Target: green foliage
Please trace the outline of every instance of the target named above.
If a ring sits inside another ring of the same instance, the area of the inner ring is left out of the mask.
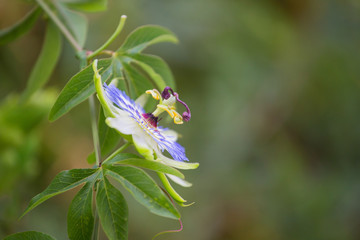
[[[76,195],[72,201],[68,212],[67,221],[68,233],[69,239],[74,240],[86,240],[91,238],[93,230],[94,220],[92,212],[92,198],[93,192],[94,180],[87,182],[83,187]]]
[[[93,81],[93,70],[91,64],[71,78],[62,91],[56,101],[50,112],[49,119],[51,122],[57,119],[85,100],[91,95],[95,93],[95,87]],[[111,74],[111,59],[103,59],[99,61],[98,66],[103,69],[99,72],[102,76],[102,79],[105,80],[109,78]]]
[[[128,80],[129,80],[130,84],[130,95],[133,96],[139,96],[145,92],[146,90],[151,89],[153,88],[152,84],[147,80],[145,76],[138,72],[136,68],[129,64],[125,62],[123,62],[123,66],[125,75]]]
[[[165,28],[159,26],[151,25],[147,25],[138,28],[133,31],[126,39],[124,43],[118,50],[118,52],[127,52],[132,54],[139,53],[147,47],[154,44],[162,42],[168,42],[177,43],[178,41],[177,37],[170,31]]]
[[[83,47],[85,43],[86,39],[87,32],[88,26],[88,22],[87,18],[83,15],[74,11],[70,10],[60,3],[56,5],[56,6],[59,12],[63,18],[66,25],[81,47]]]
[[[171,202],[168,198],[151,178],[143,171],[139,169],[133,167],[125,166],[106,166],[105,169],[106,169],[105,174],[112,177],[121,183],[134,197],[137,201],[149,209],[151,212],[161,216],[170,218],[175,219],[179,219],[180,215]]]
[[[21,20],[16,24],[15,25],[0,31],[0,45],[6,44],[13,41],[24,34],[31,29],[40,15],[42,11],[41,8],[37,7],[30,12]]]
[[[106,177],[110,177],[121,183],[122,186],[141,204],[150,210],[154,214],[172,219],[180,219],[180,214],[170,200],[159,187],[153,179],[143,171],[133,166],[138,166],[150,169],[160,173],[170,173],[180,177],[184,177],[181,173],[174,169],[157,162],[138,158],[136,155],[128,153],[119,153],[111,159],[105,162],[100,168],[88,169],[73,169],[60,172],[43,192],[37,195],[30,201],[29,205],[22,216],[46,200],[54,196],[72,189],[84,183],[83,188],[76,194],[69,208],[68,215],[68,234],[70,239],[89,239],[92,234],[94,220],[92,212],[93,192],[93,188],[97,189],[96,198],[96,204],[102,227],[109,239],[126,239],[127,233],[127,217],[128,212],[126,202],[119,190],[112,186]],[[121,163],[128,164],[125,166]]]
[[[23,102],[26,102],[36,90],[40,89],[46,82],[49,78],[58,60],[61,50],[61,38],[60,33],[56,26],[50,20],[47,24],[47,29],[43,46],[40,54],[27,82],[27,87],[23,94]]]
[[[41,140],[42,127],[46,117],[51,107],[51,103],[55,100],[56,93],[52,91],[37,92],[25,105],[18,104],[20,97],[16,95],[10,95],[0,103],[0,190],[0,194],[9,193],[15,193],[14,188],[20,178],[24,181],[29,182],[46,166],[45,162],[49,163],[51,160],[43,158],[47,155],[42,151],[45,149],[43,140]]]
[[[107,0],[63,0],[67,7],[68,7],[75,10],[87,12],[97,12],[106,10],[107,4]]]
[[[175,83],[174,78],[170,69],[166,62],[161,58],[157,56],[145,54],[134,54],[132,55],[128,55],[129,57],[133,59],[134,63],[139,66],[142,70],[146,72],[155,83],[155,84],[159,89],[163,89],[167,86],[169,86],[174,89],[175,89]]]
[[[104,177],[103,181],[99,181],[98,185],[96,197],[96,204],[98,212],[103,229],[107,236],[110,240],[114,240],[127,239],[128,231],[127,227],[128,223],[128,209],[127,204],[125,200],[120,191],[110,184],[110,182]]]
[[[160,57],[140,53],[147,47],[160,42],[178,43],[175,35],[165,28],[151,25],[139,27],[132,32],[117,51],[110,51],[105,49],[119,34],[124,25],[126,16],[122,16],[119,24],[114,34],[99,48],[92,52],[83,49],[86,39],[88,23],[87,18],[75,11],[94,12],[104,10],[107,4],[107,0],[68,0],[53,2],[37,0],[41,8],[36,8],[17,25],[0,33],[0,43],[12,40],[29,30],[43,9],[47,17],[47,29],[42,50],[29,78],[27,87],[23,94],[23,104],[30,102],[34,93],[38,92],[49,78],[58,60],[61,49],[61,32],[74,48],[80,61],[81,70],[70,79],[60,93],[50,111],[49,120],[54,121],[65,114],[95,93],[94,79],[100,85],[100,77],[103,84],[113,79],[119,88],[128,92],[132,98],[139,97],[147,90],[155,87],[161,90],[167,86],[174,88],[175,84],[173,76],[169,67]],[[90,169],[73,169],[60,172],[44,191],[33,197],[21,217],[48,199],[52,197],[83,185],[72,201],[68,210],[67,221],[68,235],[71,240],[85,240],[95,236],[98,229],[94,229],[98,221],[94,219],[92,208],[96,209],[95,218],[100,219],[101,225],[105,233],[110,240],[127,239],[128,231],[128,209],[126,201],[119,190],[110,183],[109,177],[118,182],[141,204],[155,214],[172,219],[180,219],[180,214],[168,196],[146,172],[138,167],[148,169],[160,174],[170,174],[181,178],[185,177],[180,171],[156,161],[152,161],[141,158],[134,154],[120,152],[133,143],[131,138],[123,136],[128,142],[114,152],[122,135],[106,125],[103,109],[101,108],[97,126],[94,119],[93,123],[94,144],[99,146],[101,155],[97,165]],[[52,239],[41,233],[31,232],[26,232],[9,236],[8,239]],[[110,55],[110,58],[96,59],[100,75],[95,75],[91,62],[95,58],[104,53]],[[18,144],[24,133],[14,131],[12,139],[4,139],[11,144]],[[93,152],[88,158],[89,163],[95,163],[95,157]],[[0,130],[3,130],[2,124],[7,119],[2,119],[0,114]],[[90,103],[91,109],[95,109],[94,103]],[[2,131],[0,131],[0,141],[2,141]],[[4,131],[13,131],[11,127]],[[107,155],[111,156],[104,160]]]
[[[96,171],[96,169],[71,169],[73,170],[68,170],[60,172],[43,192],[35,196],[30,202],[27,208],[22,216],[43,202],[52,197],[59,194],[69,190],[77,186],[78,186],[87,181],[89,177],[93,175]]]
[[[54,238],[46,234],[40,232],[32,231],[26,231],[28,232],[23,232],[10,235],[4,238],[3,240],[55,240]]]
[[[137,69],[130,64],[134,58],[137,64],[143,67],[156,84],[159,89],[162,89],[166,83],[174,85],[172,75],[167,65],[159,58],[148,55],[130,54],[133,52],[141,51],[148,46],[160,42],[177,42],[176,37],[169,31],[164,28],[153,26],[146,26],[137,29],[128,37],[124,44],[120,49],[121,51],[111,59],[103,59],[99,60],[98,67],[102,76],[102,80],[105,81],[111,76],[122,76],[122,72],[125,72],[126,76],[130,81],[131,89],[135,96],[139,96],[145,91],[153,87],[149,79],[138,71]],[[93,83],[93,70],[90,65],[74,76],[69,81],[61,92],[52,109],[49,116],[49,121],[54,121],[85,100],[96,91]],[[151,34],[150,38],[146,34]],[[123,53],[124,50],[129,51]]]

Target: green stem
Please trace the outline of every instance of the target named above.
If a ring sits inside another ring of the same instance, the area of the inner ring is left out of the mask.
[[[131,143],[129,142],[127,142],[114,152],[105,160],[104,160],[103,164],[104,163],[112,159],[118,154],[120,153],[127,148],[127,147],[131,145]]]
[[[52,20],[58,27],[63,34],[67,39],[76,51],[78,52],[82,51],[82,47],[80,45],[75,39],[69,31],[65,26],[53,12],[46,3],[42,0],[36,0],[36,1],[40,6]]]
[[[100,47],[88,56],[87,58],[90,59],[96,56],[109,46],[121,32],[123,28],[127,17],[126,15],[122,15],[119,22],[118,26],[115,31],[109,39]]]
[[[94,146],[96,161],[96,165],[100,167],[100,162],[101,156],[99,140],[97,125],[96,118],[96,110],[94,98],[94,94],[89,97],[89,104],[91,119],[91,123],[92,131]]]

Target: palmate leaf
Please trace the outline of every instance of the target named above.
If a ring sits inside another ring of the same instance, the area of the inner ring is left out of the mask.
[[[68,170],[60,172],[54,179],[50,184],[44,191],[32,198],[27,208],[21,217],[40,204],[50,198],[54,196],[69,190],[87,181],[90,177],[94,177],[94,173],[98,170],[96,169],[71,169],[73,170]]]
[[[12,26],[8,28],[0,30],[0,45],[6,44],[12,41],[21,36],[31,29],[40,15],[42,11],[41,8],[37,7],[31,11],[22,19],[19,22]]]
[[[32,231],[28,231],[26,232],[22,232],[10,235],[4,238],[3,240],[54,240],[56,239],[46,234],[40,232]]]
[[[128,233],[128,209],[127,204],[125,200],[120,191],[110,184],[110,182],[104,176],[103,180],[98,183],[96,198],[96,205],[100,219],[101,224],[104,231],[107,236],[110,240],[122,240],[127,239]]]
[[[138,28],[133,31],[126,39],[124,43],[118,50],[118,52],[125,52],[133,54],[134,53],[139,53],[147,47],[156,43],[164,42],[168,42],[177,43],[178,41],[177,37],[173,33],[167,29],[159,26],[153,25],[147,25]]]
[[[162,191],[150,176],[149,176],[142,170],[137,168],[126,166],[113,166],[104,166],[106,175],[110,176],[121,183],[134,197],[137,201],[149,209],[153,213],[161,216],[166,217],[173,219],[179,219],[180,215],[169,199]]]
[[[94,73],[91,65],[89,65],[70,79],[58,97],[50,112],[49,119],[51,122],[57,119],[85,100],[91,95],[95,93],[95,88],[93,78]],[[103,59],[98,61],[98,68],[101,69],[100,73],[102,77],[103,82],[109,78],[111,74],[112,70],[111,65],[112,59]]]
[[[94,181],[88,181],[83,187],[76,195],[72,201],[68,211],[67,222],[67,227],[69,239],[74,240],[86,240],[91,239],[92,234],[93,230],[94,220],[92,212],[92,201],[93,189]]]
[[[64,0],[64,2],[66,5],[68,7],[78,11],[89,12],[97,12],[106,10],[107,6],[107,0]]]
[[[48,21],[47,26],[44,43],[40,54],[33,69],[32,70],[25,90],[22,97],[22,101],[26,101],[30,98],[32,94],[43,86],[49,78],[52,72],[55,67],[59,57],[61,50],[61,36],[59,31],[55,24],[51,21]]]

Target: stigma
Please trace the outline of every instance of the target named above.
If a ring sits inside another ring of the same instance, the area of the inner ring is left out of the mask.
[[[159,101],[157,107],[153,113],[146,113],[142,115],[152,126],[156,127],[159,120],[159,115],[164,112],[167,112],[174,121],[175,124],[183,124],[183,121],[189,121],[191,117],[191,112],[189,108],[186,103],[180,100],[178,93],[173,91],[173,89],[169,87],[165,87],[161,93],[156,89],[146,91],[147,94],[151,94],[154,99]],[[187,110],[181,114],[177,112],[175,106],[176,102],[181,103]]]

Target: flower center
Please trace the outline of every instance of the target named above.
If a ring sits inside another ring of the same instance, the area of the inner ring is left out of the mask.
[[[158,90],[155,89],[146,91],[147,94],[151,94],[154,99],[159,100],[159,104],[158,104],[156,109],[151,115],[150,117],[149,113],[144,114],[143,113],[144,118],[149,119],[152,117],[157,124],[158,120],[158,116],[165,111],[174,119],[174,123],[177,124],[182,124],[183,120],[188,121],[189,121],[191,117],[191,113],[189,108],[186,103],[181,100],[180,99],[178,93],[173,91],[173,89],[169,87],[165,87],[161,94],[160,94]],[[176,107],[175,106],[176,102],[178,102],[182,104],[186,109],[187,110],[181,114],[183,115],[181,115],[176,111]],[[148,121],[154,126],[151,122],[152,120]],[[144,116],[145,114],[147,117]]]
[[[152,113],[145,113],[141,115],[147,120],[145,121],[149,122],[153,127],[157,128],[157,124],[159,120],[157,116],[156,118]]]

